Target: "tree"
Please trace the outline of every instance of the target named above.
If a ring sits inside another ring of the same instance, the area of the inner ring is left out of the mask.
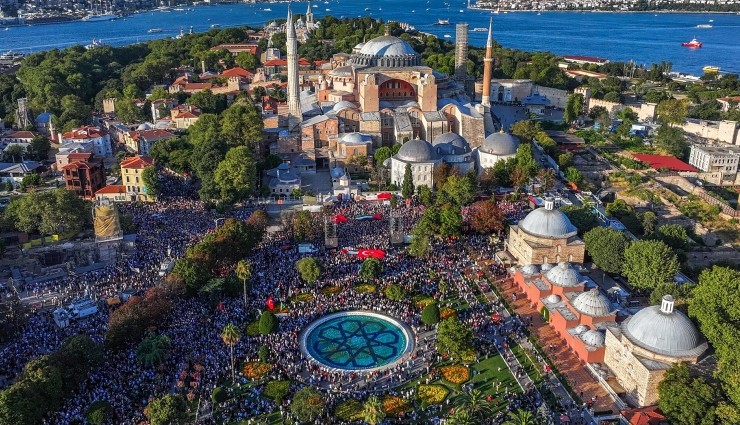
[[[568,96],[564,112],[563,120],[567,123],[571,123],[577,120],[581,113],[583,104],[583,95],[575,93]]]
[[[376,396],[372,396],[364,403],[362,413],[362,417],[365,422],[370,425],[376,425],[380,423],[385,419],[386,415],[381,402]]]
[[[264,335],[271,334],[277,332],[278,328],[278,320],[276,316],[270,311],[265,310],[261,315],[258,324],[260,333]]]
[[[494,416],[494,410],[492,404],[484,393],[478,389],[472,389],[467,391],[462,395],[461,402],[462,408],[466,410],[470,415],[474,419],[479,423],[485,423],[487,419]]]
[[[425,324],[429,326],[436,325],[440,320],[440,311],[438,306],[436,302],[432,302],[426,306],[422,312],[421,317],[421,321]]]
[[[385,296],[389,299],[396,301],[400,301],[406,297],[406,292],[402,286],[398,284],[389,284],[386,288],[384,292]]]
[[[570,166],[565,169],[565,176],[568,181],[578,186],[582,184],[583,180],[583,176],[581,172],[577,168]]]
[[[579,235],[583,236],[587,232],[594,228],[599,226],[599,220],[590,208],[586,206],[567,205],[559,209],[568,217],[570,221],[578,230]]]
[[[122,99],[115,102],[115,113],[117,119],[124,123],[135,123],[140,122],[144,120],[144,115],[141,109],[136,105],[132,99]]]
[[[102,425],[106,423],[112,419],[114,415],[114,411],[110,403],[104,400],[97,400],[90,405],[87,410],[86,417],[88,422],[92,425]]]
[[[28,152],[33,160],[39,161],[43,161],[48,159],[51,148],[51,144],[48,138],[43,136],[35,136],[31,141]]]
[[[598,105],[600,106],[596,106],[592,107],[588,113],[589,118],[595,120],[601,116],[603,114],[607,114],[608,116],[608,111],[605,107]]]
[[[454,412],[447,418],[446,425],[474,425],[478,423],[472,417],[470,413],[466,408],[459,407],[454,409]]]
[[[258,58],[254,55],[249,52],[243,51],[245,52],[239,52],[234,59],[235,63],[240,67],[249,70],[254,71],[260,66],[260,62]]]
[[[737,346],[740,339],[740,329],[737,325],[740,321],[740,312],[737,301],[740,297],[740,272],[727,267],[714,266],[702,272],[699,277],[699,283],[692,293],[689,303],[689,314],[697,320],[703,333],[715,349],[718,362],[717,376],[721,379],[723,387],[728,397],[736,406],[740,406],[740,386],[736,383],[740,382],[740,351]]]
[[[451,174],[447,179],[441,189],[441,196],[437,197],[443,200],[449,199],[458,207],[462,207],[471,203],[474,197],[474,188],[468,178],[459,176],[455,174]]]
[[[528,179],[534,176],[538,168],[537,164],[535,160],[533,151],[531,143],[524,143],[517,148],[516,159],[516,164],[521,170],[526,177]]]
[[[657,229],[656,238],[672,248],[678,250],[686,250],[688,247],[688,236],[685,228],[678,224],[664,224]]]
[[[218,405],[225,402],[229,399],[227,392],[221,387],[215,387],[212,392],[211,394],[211,398],[212,402],[216,405]]]
[[[657,223],[657,217],[655,213],[651,211],[647,211],[641,215],[640,220],[642,225],[643,231],[644,236],[651,236],[655,231],[655,227]]]
[[[408,162],[405,167],[402,185],[402,190],[401,194],[405,199],[409,199],[413,195],[414,191],[413,177],[411,167],[411,166]]]
[[[144,98],[144,95],[141,89],[134,84],[130,84],[124,88],[123,93],[124,98],[133,100],[134,99],[140,99]]]
[[[538,121],[532,120],[521,120],[523,121],[518,121],[511,126],[511,134],[518,137],[523,144],[528,144],[535,138],[536,134],[542,131],[541,125]]]
[[[717,398],[717,391],[705,379],[698,377],[691,377],[687,364],[682,362],[676,364],[666,371],[662,381],[658,385],[659,398],[658,403],[660,408],[673,425],[713,425],[715,421],[715,402]]]
[[[515,411],[509,413],[509,419],[503,425],[536,425],[537,423],[536,417],[529,411],[524,409],[518,409]]]
[[[295,266],[302,279],[306,282],[311,284],[315,283],[318,279],[320,275],[322,270],[320,265],[316,259],[312,257],[307,257],[296,261]]]
[[[212,94],[211,90],[207,89],[196,93],[191,96],[188,102],[190,104],[200,107],[204,114],[218,114],[226,109],[226,101],[225,96]],[[199,121],[204,117],[201,116],[198,121]]]
[[[462,227],[462,216],[460,207],[454,204],[449,203],[441,206],[439,217],[439,228],[438,233],[441,237],[446,238],[453,236],[457,236],[461,233]]]
[[[187,415],[186,411],[187,407],[185,400],[180,394],[167,394],[163,396],[155,399],[148,404],[145,410],[145,414],[151,425],[185,425],[187,422]]]
[[[447,355],[456,360],[461,360],[464,355],[472,349],[471,343],[472,339],[472,332],[468,326],[459,321],[458,317],[453,316],[440,322],[438,326],[437,341],[437,349],[439,353]]]
[[[254,194],[256,183],[256,167],[249,149],[245,146],[240,146],[231,149],[227,152],[224,160],[219,163],[214,173],[213,180],[220,191],[221,199],[227,202],[236,202]]]
[[[170,95],[167,90],[166,90],[162,87],[155,87],[151,92],[149,97],[147,98],[151,101],[166,99],[170,98]]]
[[[301,387],[294,395],[290,405],[290,410],[293,415],[297,417],[300,422],[312,422],[323,412],[325,404],[325,399],[321,393],[309,387]]]
[[[371,281],[375,279],[382,273],[383,267],[381,263],[378,259],[372,258],[368,258],[363,261],[358,274],[367,281]]]
[[[420,185],[417,189],[419,199],[424,206],[428,207],[433,204],[433,200],[434,196],[430,188],[426,185]]]
[[[633,286],[639,289],[653,289],[660,283],[672,281],[680,269],[677,257],[674,251],[661,241],[651,240],[639,240],[631,244],[624,252],[623,274]]]
[[[164,335],[157,335],[151,332],[139,345],[137,349],[137,360],[143,364],[146,368],[152,368],[163,363],[169,355],[171,347],[171,342],[168,336]]]
[[[555,171],[550,168],[542,168],[538,170],[536,178],[541,183],[541,190],[545,192],[549,191],[554,187],[555,177]]]
[[[479,201],[472,204],[470,208],[470,220],[472,228],[477,232],[482,234],[501,233],[504,229],[504,225],[506,217],[504,212],[495,202],[492,197],[490,200]]]
[[[427,256],[431,251],[431,244],[430,239],[428,235],[424,235],[414,234],[409,246],[409,253],[413,256],[417,258],[423,258]]]
[[[558,157],[558,163],[559,167],[564,169],[567,168],[572,165],[573,159],[573,155],[570,151],[562,154],[561,153]]]
[[[37,232],[43,235],[64,234],[76,234],[85,227],[89,225],[89,207],[87,202],[77,197],[73,191],[69,191],[63,188],[59,188],[54,190],[30,193],[21,197],[13,198],[6,209],[5,216],[12,222],[15,229],[22,232],[33,233]]]
[[[237,264],[235,272],[237,277],[242,281],[243,285],[243,289],[244,305],[247,306],[247,286],[246,284],[251,275],[251,268],[250,263],[246,260],[241,259]]]
[[[232,323],[228,323],[223,329],[221,334],[221,338],[224,343],[229,347],[230,351],[231,366],[232,378],[232,384],[236,383],[235,382],[235,376],[234,353],[234,346],[239,341],[241,336],[238,327]]]
[[[145,168],[142,172],[141,176],[144,184],[145,192],[147,194],[155,197],[159,195],[160,191],[157,169],[153,165]]]
[[[375,150],[373,157],[375,161],[376,164],[382,164],[384,161],[392,156],[392,152],[390,147],[384,146]]]
[[[624,260],[624,253],[630,243],[630,239],[622,232],[612,228],[602,227],[596,227],[584,234],[584,240],[588,253],[593,258],[593,263],[607,273],[617,274],[622,271]]]
[[[313,226],[311,218],[311,213],[308,211],[301,211],[293,215],[292,224],[293,236],[296,241],[300,242],[308,240],[312,237],[313,233]]]
[[[21,182],[21,188],[24,190],[30,187],[34,188],[39,186],[43,184],[43,180],[39,174],[34,173],[24,176]]]
[[[684,120],[688,112],[688,106],[689,102],[688,99],[668,99],[660,102],[657,107],[656,111],[660,121],[670,126],[677,124],[681,124]]]
[[[655,146],[669,154],[678,158],[687,158],[689,151],[689,147],[684,133],[682,129],[678,127],[671,127],[663,124],[659,129],[655,137]]]
[[[256,153],[259,148],[259,144],[262,139],[263,123],[259,110],[251,103],[241,101],[233,104],[223,111],[220,118],[221,130],[222,135],[229,147],[245,146],[249,148],[249,153]]]

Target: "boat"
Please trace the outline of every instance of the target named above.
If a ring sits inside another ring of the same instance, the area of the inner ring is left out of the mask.
[[[152,28],[147,31],[147,33],[153,34],[151,33],[161,33],[163,30],[160,28]]]
[[[715,73],[715,74],[720,72],[720,67],[715,66],[711,66],[707,65],[702,68],[704,73],[706,74],[710,74]]]
[[[372,10],[368,7],[367,7],[364,9],[366,12]]]
[[[697,28],[713,28],[713,25],[709,24],[700,24],[695,27]]]
[[[445,25],[450,25],[449,19],[438,19],[436,23],[434,25],[444,26]]]
[[[0,63],[9,64],[11,64],[21,59],[25,56],[24,54],[19,52],[15,52],[11,50],[8,51],[2,54],[0,54]]]
[[[213,24],[209,27],[213,29],[221,27],[220,26],[220,24]]]
[[[538,11],[537,16],[541,16],[541,12],[540,14]]]
[[[85,49],[90,50],[101,47],[106,46],[106,44],[99,40],[95,39],[93,39],[92,43],[89,44],[85,46]]]
[[[487,30],[487,28],[479,27],[477,27],[472,29],[473,32],[486,32]]]
[[[681,44],[683,47],[696,48],[701,48],[702,46],[702,42],[698,41],[695,37],[689,42],[685,42]]]
[[[451,38],[451,35],[449,34],[444,34],[444,38]]]
[[[326,9],[324,10],[328,12],[332,10],[330,8],[326,8]]]
[[[714,22],[714,20],[712,19],[710,19],[709,22]]]
[[[262,10],[262,11],[269,12],[273,11],[270,9],[272,8],[265,8],[263,9]]]
[[[460,9],[459,12],[462,13],[465,11],[462,9]]]
[[[92,22],[109,21],[117,19],[116,15],[112,13],[91,13],[86,16],[82,18],[82,21],[88,22]]]
[[[187,9],[181,8],[175,8],[172,10],[177,11],[184,11]]]

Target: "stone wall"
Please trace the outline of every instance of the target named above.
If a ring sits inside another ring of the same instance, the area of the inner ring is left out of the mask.
[[[548,87],[541,86],[537,86],[536,90],[537,90],[539,94],[547,97],[550,101],[552,106],[556,108],[564,109],[566,105],[568,96],[568,91],[560,89]]]

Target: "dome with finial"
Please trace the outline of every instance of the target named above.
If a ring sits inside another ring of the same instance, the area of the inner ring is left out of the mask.
[[[504,132],[503,127],[500,132],[496,132],[491,134],[485,138],[482,145],[479,149],[483,153],[500,156],[516,155],[517,150],[520,144],[519,139],[508,133]]]
[[[413,48],[409,43],[397,37],[387,34],[382,36],[371,39],[360,46],[355,46],[355,54],[352,55],[351,60],[353,64],[362,66],[398,67],[411,66],[417,66],[421,65],[421,57]]]
[[[554,285],[562,287],[575,287],[581,285],[581,277],[577,270],[568,262],[562,262],[544,274],[547,280]]]
[[[437,155],[431,144],[426,141],[417,139],[415,140],[410,140],[402,145],[395,157],[396,159],[407,162],[430,162],[438,159]]]
[[[573,300],[572,305],[577,311],[583,314],[594,317],[602,317],[611,315],[613,310],[609,301],[608,298],[601,293],[597,287],[582,293]]]
[[[548,238],[564,238],[577,235],[577,229],[563,212],[554,208],[554,203],[552,199],[546,199],[544,208],[538,208],[531,212],[522,220],[518,223],[518,227],[522,230],[532,235]]]

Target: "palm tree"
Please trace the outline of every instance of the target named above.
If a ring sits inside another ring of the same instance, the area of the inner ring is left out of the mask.
[[[161,364],[169,355],[171,344],[170,339],[165,335],[157,335],[151,332],[139,345],[137,349],[137,359],[147,368],[153,367]]]
[[[377,425],[385,419],[386,415],[381,402],[376,396],[371,396],[364,404],[362,414],[364,421],[370,425]]]
[[[473,389],[462,395],[461,405],[468,413],[471,418],[480,421],[484,421],[493,416],[493,411],[492,404],[480,390],[476,389]]]
[[[234,353],[233,352],[234,346],[240,339],[240,330],[232,323],[228,323],[224,328],[222,332],[221,337],[224,343],[229,346],[230,350],[231,363],[232,379],[232,385],[235,381]]]
[[[531,412],[526,410],[519,409],[509,415],[509,420],[504,423],[504,425],[537,425],[537,419]]]
[[[250,277],[252,272],[251,267],[249,262],[245,260],[241,260],[237,263],[236,270],[236,276],[243,281],[243,291],[244,301],[245,307],[247,304],[247,291],[246,282]]]
[[[466,408],[458,408],[447,418],[446,425],[473,425],[476,423],[470,413]]]

